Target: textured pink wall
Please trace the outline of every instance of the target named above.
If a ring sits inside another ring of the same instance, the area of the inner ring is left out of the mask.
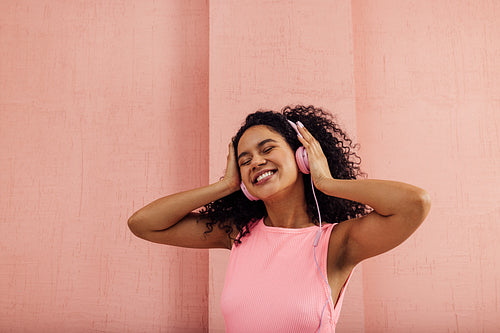
[[[500,332],[500,248],[497,241],[500,231],[500,152],[499,148],[500,110],[500,1],[411,1],[389,0],[384,1],[353,1],[354,58],[358,134],[363,145],[362,154],[371,177],[396,179],[422,186],[430,192],[433,202],[430,216],[420,229],[406,243],[389,253],[368,261],[363,265],[366,332]]]
[[[1,213],[0,226],[0,332],[87,332],[91,331],[124,332],[198,332],[208,330],[208,252],[162,246],[142,241],[131,234],[126,223],[128,217],[141,206],[162,195],[204,184],[208,181],[208,53],[208,7],[205,1],[11,1],[0,1],[0,139],[2,150],[0,162]]]

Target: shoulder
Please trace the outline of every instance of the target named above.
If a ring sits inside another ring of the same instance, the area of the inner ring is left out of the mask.
[[[229,249],[233,249],[232,248],[234,244],[237,239],[241,242],[244,242],[246,239],[255,228],[261,223],[262,223],[263,218],[261,218],[249,222],[245,225],[243,225],[237,226],[237,225],[233,223],[232,226],[232,231],[228,233],[230,240],[230,245]],[[242,231],[239,230],[242,229]]]

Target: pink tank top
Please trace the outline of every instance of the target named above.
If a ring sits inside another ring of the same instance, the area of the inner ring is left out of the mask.
[[[329,290],[316,265],[313,254],[313,243],[319,226],[314,226],[296,229],[265,226],[262,219],[252,225],[249,234],[243,237],[241,244],[232,246],[221,300],[221,304],[227,333],[310,332],[318,332],[322,310],[329,297]],[[345,289],[350,279],[350,275],[341,292],[335,308],[331,297],[322,317],[321,333],[333,333],[338,320]],[[316,257],[324,277],[328,279],[326,266],[328,247],[331,232],[336,224],[324,224],[316,253]]]

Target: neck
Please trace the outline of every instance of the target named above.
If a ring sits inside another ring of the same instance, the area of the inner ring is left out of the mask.
[[[299,228],[308,227],[314,225],[307,213],[307,206],[305,198],[304,187],[302,182],[300,182],[299,188],[282,194],[264,201],[268,216],[264,219],[264,223],[269,226],[275,227],[292,228]]]

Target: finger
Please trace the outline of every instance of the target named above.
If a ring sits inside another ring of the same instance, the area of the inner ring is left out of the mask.
[[[315,138],[312,135],[303,124],[299,121],[297,123],[297,128],[302,136],[308,141]]]
[[[310,147],[312,142],[299,133],[297,136],[298,139],[302,145],[303,146],[307,149],[305,150],[309,150]]]
[[[297,121],[297,129],[302,137],[309,143],[311,136],[309,132],[300,121]]]
[[[299,132],[297,135],[298,140],[303,144],[301,145],[305,145],[308,144],[308,143]]]
[[[319,143],[313,135],[306,129],[302,123],[298,122],[297,121],[297,126],[299,131],[301,132],[302,140],[299,137],[299,141],[303,144],[306,149],[310,148],[311,146],[315,146],[319,145]]]

